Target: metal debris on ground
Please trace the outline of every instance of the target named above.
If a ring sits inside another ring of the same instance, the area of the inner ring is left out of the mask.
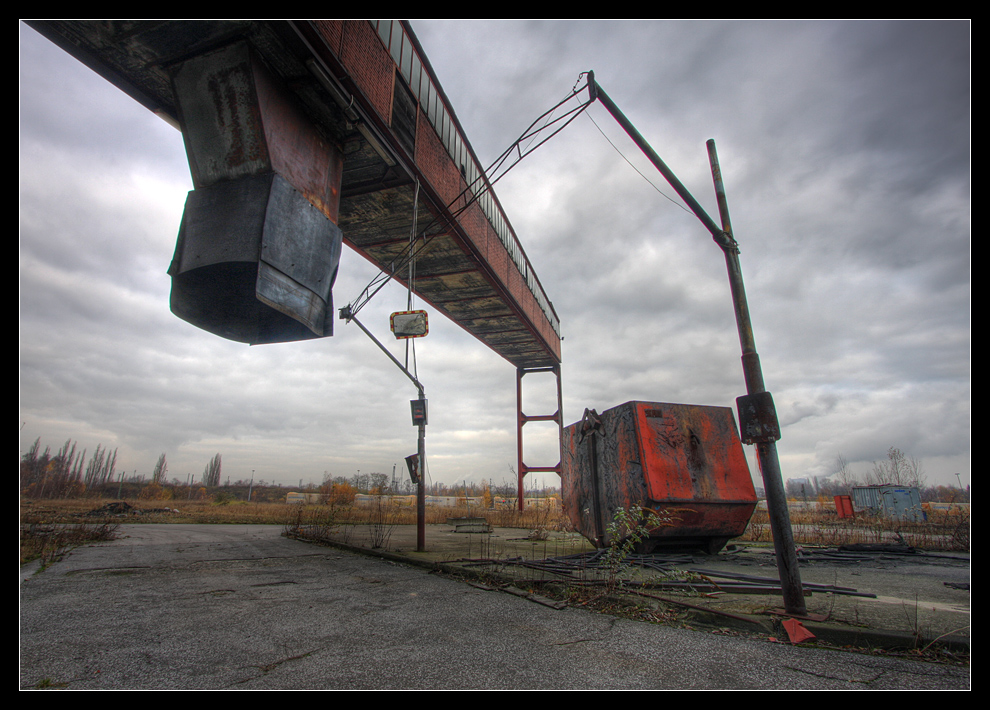
[[[801,622],[792,618],[788,618],[782,622],[785,629],[792,644],[796,644],[815,639],[815,635],[805,628]]]
[[[906,545],[866,544],[841,545],[837,548],[798,548],[797,553],[799,562],[826,562],[849,563],[873,562],[883,560],[903,560],[907,558],[916,562],[936,561],[940,563],[957,561],[966,565],[970,564],[968,558],[955,555],[925,552]]]
[[[519,557],[512,558],[459,560],[459,563],[469,566],[503,565],[519,566],[550,573],[565,577],[573,577],[591,572],[608,571],[610,563],[607,559],[607,550],[601,549],[594,551],[536,560]],[[695,558],[690,555],[631,554],[623,558],[623,564],[661,572],[674,572],[678,565],[695,562]]]
[[[731,584],[718,582],[718,588],[735,593],[744,593],[750,589],[763,593],[769,588],[778,587],[780,583],[777,579],[734,573],[722,572],[715,570],[693,568],[686,571],[712,578],[720,578],[732,580]],[[814,591],[828,593],[875,598],[876,594],[860,592],[853,588],[832,585],[803,582],[803,588],[807,591]]]
[[[764,577],[691,566],[698,563],[699,558],[688,554],[633,554],[623,558],[623,565],[660,573],[664,576],[653,579],[625,580],[622,584],[628,588],[644,588],[712,594],[781,594],[781,583],[778,578]],[[496,559],[462,559],[457,562],[465,566],[489,566],[526,568],[584,585],[601,584],[595,574],[612,572],[605,548],[595,551],[536,560],[520,557]],[[861,592],[853,588],[827,584],[804,583],[803,587],[807,595],[814,592],[875,598],[876,594]],[[834,559],[824,554],[820,559],[829,560]],[[674,578],[676,573],[683,573],[683,578]]]

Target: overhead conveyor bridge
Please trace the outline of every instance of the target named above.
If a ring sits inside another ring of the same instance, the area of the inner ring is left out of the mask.
[[[290,104],[304,115],[282,133],[265,135],[269,153],[282,152],[291,167],[275,167],[341,230],[343,241],[387,274],[409,250],[414,201],[418,203],[417,222],[427,233],[417,246],[414,293],[513,364],[523,368],[556,366],[560,361],[560,325],[552,304],[502,210],[410,26],[400,21],[48,21],[29,24],[153,111],[181,126],[191,146],[190,130],[203,129],[183,124],[183,107],[173,79],[192,63],[217,55],[218,50],[243,41]],[[204,159],[190,151],[190,164],[196,189],[234,176],[230,170],[218,176]],[[298,149],[299,135],[311,132],[328,141],[327,156],[317,160]],[[212,128],[233,144],[246,127],[229,122]],[[322,173],[317,180],[337,182],[314,189],[304,182],[315,169]],[[262,103],[257,109],[265,122],[282,110]],[[199,71],[230,72],[218,63]],[[222,124],[229,116],[221,111],[209,119]],[[230,153],[222,157],[228,162],[243,159]],[[405,272],[394,275],[405,284]],[[475,196],[474,203],[455,216]],[[303,176],[295,181],[290,171]]]
[[[414,294],[517,367],[517,384],[528,371],[556,374],[559,405],[561,348],[559,319],[497,199],[414,33],[405,21],[228,21],[79,21],[33,21],[28,24],[148,108],[182,129],[193,181],[172,265],[172,310],[182,318],[223,337],[250,343],[284,342],[331,335],[336,314],[332,291],[342,243],[350,246],[391,278],[407,285],[406,259],[415,252]],[[518,431],[527,420],[549,418],[562,427],[560,409],[553,415],[529,417],[523,414],[519,386]],[[559,466],[530,469],[523,464],[520,441],[519,481],[528,470],[559,470]],[[414,223],[422,230],[410,240]]]

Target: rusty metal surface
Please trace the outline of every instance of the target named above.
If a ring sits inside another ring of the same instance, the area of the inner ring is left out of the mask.
[[[737,398],[737,408],[739,413],[741,437],[744,443],[748,444],[772,442],[780,439],[779,424],[771,393],[763,391],[745,395]]]
[[[278,173],[331,221],[337,224],[343,159],[342,152],[323,137],[314,123],[303,112],[297,100],[265,66],[248,43],[242,40],[172,66],[173,89],[194,184],[197,188],[245,176],[273,172]]]
[[[339,262],[342,240],[340,230],[278,174],[270,173],[221,182],[189,192],[173,260],[169,270],[172,280],[170,307],[177,316],[220,337],[252,344],[295,341],[331,335],[336,314],[333,309],[332,288]]]
[[[599,414],[589,411],[581,421],[564,428],[562,482],[564,508],[573,523],[585,536],[603,546],[611,542],[606,531],[617,510],[635,505],[674,515],[675,524],[652,531],[652,543],[698,545],[715,552],[729,539],[742,534],[756,504],[756,495],[731,408],[650,402],[628,402]]]
[[[172,277],[171,309],[177,316],[215,335],[251,344],[293,341],[332,335],[334,317],[332,290],[340,258],[342,234],[337,224],[342,157],[340,151],[323,139],[287,89],[265,68],[248,42],[238,41],[171,66],[175,98],[195,189],[189,193],[170,273]]]

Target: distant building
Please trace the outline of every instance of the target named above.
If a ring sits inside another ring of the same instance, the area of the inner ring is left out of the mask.
[[[920,488],[913,486],[879,485],[870,486],[854,486],[851,490],[853,505],[856,510],[865,510],[873,513],[903,520],[920,521],[925,520],[925,513],[922,507],[920,497]]]
[[[321,502],[321,495],[317,493],[289,492],[286,495],[286,503],[291,504],[317,504]]]

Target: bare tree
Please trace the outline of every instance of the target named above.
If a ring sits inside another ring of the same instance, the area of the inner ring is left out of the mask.
[[[85,452],[78,454],[76,444],[69,439],[53,457],[48,446],[40,455],[40,437],[22,458],[20,470],[22,492],[36,498],[56,498],[75,497],[84,490],[82,474]]]
[[[850,471],[847,460],[840,454],[836,456],[834,464],[833,477],[834,475],[838,487],[842,494],[849,494],[852,487],[858,484],[858,482],[854,474]]]
[[[906,455],[896,447],[891,447],[887,452],[887,461],[873,462],[873,467],[868,475],[868,483],[875,485],[898,485],[923,486],[925,482],[925,476],[920,460]]]
[[[219,486],[221,474],[221,457],[218,452],[213,459],[208,463],[204,470],[203,477],[203,486],[208,487],[214,487]]]
[[[369,493],[376,495],[383,495],[388,487],[389,479],[389,475],[382,473],[376,472],[369,475]]]
[[[370,485],[370,478],[368,474],[358,473],[351,477],[352,484],[358,492],[368,492]]]
[[[166,480],[167,470],[166,454],[163,452],[160,456],[153,472],[152,481],[158,484],[163,484]]]
[[[86,488],[91,489],[102,485],[112,480],[115,472],[115,464],[117,453],[116,448],[112,454],[98,445],[94,454],[90,460],[85,473],[85,482]]]

